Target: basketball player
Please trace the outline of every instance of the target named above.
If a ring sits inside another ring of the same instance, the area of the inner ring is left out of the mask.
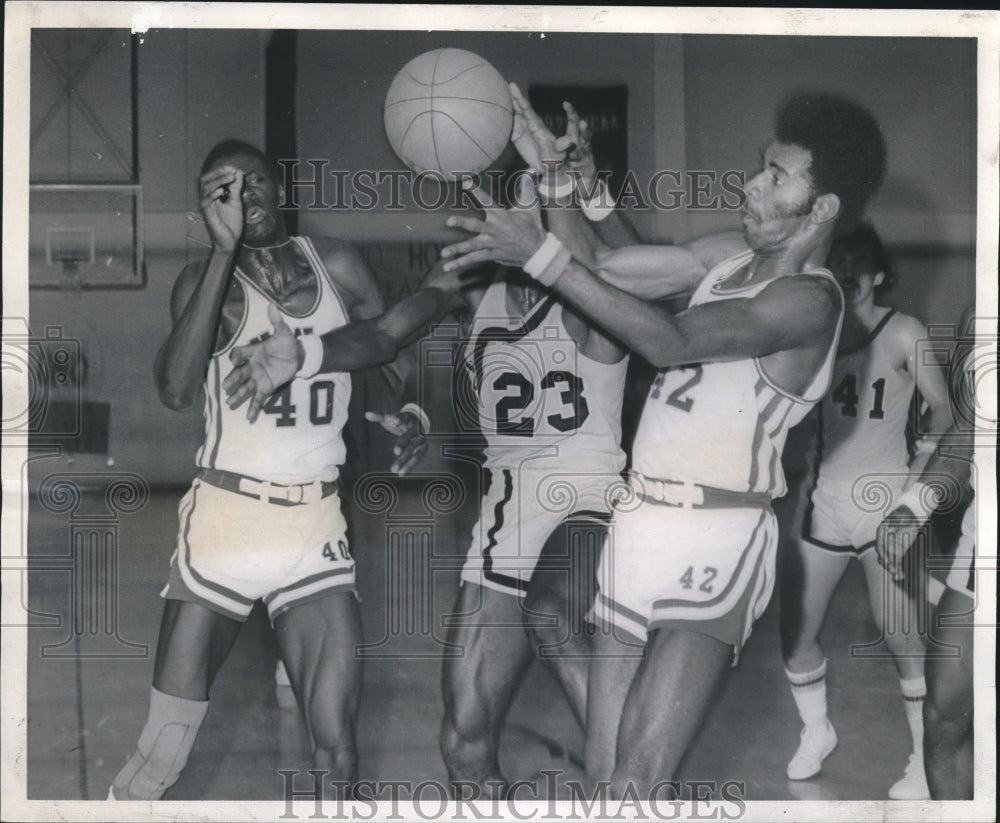
[[[689,308],[675,316],[610,284],[542,227],[538,206],[514,210],[488,208],[484,220],[454,216],[449,222],[477,235],[443,250],[456,265],[483,257],[518,264],[603,329],[662,369],[646,401],[633,449],[633,501],[619,504],[601,560],[600,591],[591,614],[606,631],[597,634],[588,690],[587,769],[589,779],[610,779],[614,794],[637,790],[642,798],[656,782],[671,779],[706,715],[716,689],[767,602],[773,587],[777,528],[769,500],[786,492],[779,459],[788,428],[803,417],[828,389],[843,313],[843,296],[833,276],[823,269],[837,223],[855,222],[884,175],[886,145],[873,116],[851,101],[825,94],[800,94],[787,101],[778,114],[776,138],[764,152],[763,169],[747,182],[743,221],[747,250],[733,256],[731,235],[685,247],[630,247],[604,254],[598,266],[609,280],[656,279],[662,291],[691,294]]]
[[[910,467],[905,433],[915,387],[929,406],[929,431],[939,433],[949,427],[951,415],[943,373],[931,364],[916,364],[918,340],[927,339],[924,324],[881,303],[895,278],[881,241],[871,224],[864,223],[834,242],[828,264],[845,294],[847,309],[833,374],[832,390],[819,405],[818,474],[811,494],[794,572],[782,581],[782,637],[786,672],[803,725],[799,747],[787,768],[787,777],[798,781],[815,775],[838,741],[827,715],[826,662],[818,637],[834,591],[852,558],[858,558],[865,572],[873,617],[881,633],[887,624],[895,628],[884,635],[897,667],[914,749],[904,776],[889,789],[890,799],[925,799],[929,797],[923,766],[924,647],[911,595],[894,587],[874,552],[876,532],[885,508],[873,512],[870,499],[874,491],[898,499],[911,476],[916,477],[936,445],[937,435],[926,437],[918,445],[919,454]]]
[[[172,300],[173,329],[156,360],[156,378],[162,402],[175,410],[192,406],[204,382],[206,430],[197,458],[199,473],[181,502],[178,544],[172,560],[155,662],[149,714],[135,753],[114,779],[110,796],[115,799],[158,799],[179,777],[207,709],[210,688],[255,600],[262,599],[267,606],[282,657],[314,743],[314,763],[332,779],[352,781],[358,764],[354,732],[362,672],[353,650],[361,635],[352,561],[336,483],[345,452],[341,432],[346,419],[351,386],[348,370],[387,363],[409,339],[411,326],[422,329],[447,300],[439,290],[423,290],[386,313],[374,277],[354,248],[340,241],[288,236],[278,207],[282,194],[274,164],[252,145],[226,140],[208,153],[200,177],[200,203],[212,244],[210,259],[186,266],[175,284]],[[240,363],[248,356],[242,345],[269,335],[273,324],[279,338],[294,342],[293,333],[327,334],[336,354],[306,360],[292,381],[252,412],[263,412],[264,419],[254,423],[234,408],[247,398],[238,392],[231,409],[222,400],[222,375],[234,350]],[[400,415],[412,429],[419,414]]]
[[[504,784],[497,759],[502,723],[525,669],[537,654],[551,667],[581,723],[585,713],[589,641],[583,632],[582,616],[593,597],[594,556],[606,529],[611,487],[619,481],[625,458],[620,446],[622,397],[627,361],[624,349],[519,271],[502,267],[490,284],[465,283],[461,295],[469,322],[469,339],[462,356],[474,394],[475,417],[487,440],[483,496],[454,613],[462,617],[449,625],[448,642],[464,650],[461,656],[446,658],[443,675],[445,712],[441,734],[442,753],[452,781]],[[303,358],[277,336],[241,351],[236,361],[242,363],[227,384],[237,405],[252,396],[251,416]],[[567,102],[567,134],[549,154],[565,160],[583,187],[592,188],[596,180],[588,126]],[[594,247],[609,248],[635,238],[634,229],[616,213],[591,230],[574,232],[573,243],[581,256],[592,258]],[[460,282],[453,266],[451,279],[439,272],[427,280],[454,295]],[[517,146],[533,171],[541,171],[543,158],[518,139]],[[323,339],[324,358],[331,355],[333,342]]]
[[[622,400],[627,364],[626,349],[573,308],[519,270],[504,266],[487,289],[463,291],[472,317],[462,361],[470,379],[478,425],[486,439],[483,495],[453,614],[460,616],[449,626],[448,641],[464,651],[445,659],[442,684],[445,711],[440,736],[441,751],[451,780],[505,786],[497,758],[503,722],[527,666],[538,656],[553,670],[579,722],[585,722],[589,641],[583,617],[594,595],[596,556],[605,533],[613,487],[620,485],[625,456],[620,446]],[[586,187],[596,182],[589,128],[566,102],[567,134],[557,141],[547,130],[549,154],[538,154],[534,141],[514,141],[528,166],[537,174],[550,157],[562,158]],[[617,215],[594,230],[578,231],[572,241],[580,256],[591,257],[595,248],[620,245],[636,236],[630,224]],[[523,123],[515,122],[515,133],[525,134]]]
[[[975,500],[967,502],[958,543],[946,583],[946,588],[937,607],[934,636],[939,643],[959,650],[956,656],[933,655],[926,662],[927,695],[923,705],[923,761],[930,797],[935,800],[973,799],[974,775],[974,702],[973,633],[975,602]],[[908,490],[879,528],[875,547],[880,561],[895,581],[904,581],[902,561],[935,508],[957,506],[968,494],[968,486],[974,491],[975,475],[972,469],[975,428],[960,428],[956,422],[943,438],[941,447],[931,456],[918,480]],[[957,405],[974,399],[973,348],[969,348],[952,373],[951,396],[956,420],[971,410]],[[971,311],[963,319],[962,328],[971,331]]]

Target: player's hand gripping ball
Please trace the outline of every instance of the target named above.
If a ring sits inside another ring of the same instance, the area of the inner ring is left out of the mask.
[[[421,54],[403,67],[393,80],[386,97],[384,115],[387,136],[395,152],[406,165],[418,172],[435,172],[450,180],[463,173],[477,174],[491,165],[505,149],[510,139],[513,121],[513,104],[507,83],[493,66],[473,52],[455,48],[441,48]]]

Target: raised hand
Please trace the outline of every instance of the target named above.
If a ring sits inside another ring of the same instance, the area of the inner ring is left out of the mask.
[[[596,178],[596,169],[591,148],[591,130],[586,121],[582,120],[573,106],[566,100],[562,104],[567,117],[566,135],[555,137],[532,107],[515,83],[509,84],[515,112],[513,132],[513,141],[522,157],[532,170],[540,173],[577,172],[588,185]]]
[[[566,135],[559,140],[566,141],[565,145],[566,153],[565,158],[569,171],[578,173],[581,178],[589,187],[597,177],[597,170],[591,146],[592,131],[587,121],[581,119],[573,106],[568,102],[564,102],[563,107],[567,116],[567,128]]]
[[[378,423],[387,431],[397,438],[393,451],[395,459],[390,468],[393,473],[403,476],[415,467],[426,452],[428,447],[426,433],[422,432],[419,419],[410,412],[394,413],[365,411],[365,420]]]
[[[274,328],[274,333],[263,341],[233,348],[229,356],[234,366],[222,383],[227,395],[227,405],[234,410],[249,400],[246,416],[251,423],[257,419],[263,405],[272,394],[292,380],[301,365],[299,344],[289,326],[284,321],[280,312],[274,304],[268,306],[268,317]]]
[[[545,238],[545,231],[542,225],[538,200],[530,179],[522,175],[518,181],[518,204],[517,208],[505,209],[495,204],[481,188],[471,192],[484,211],[485,219],[455,216],[448,218],[447,225],[477,234],[473,238],[444,247],[440,255],[448,260],[444,265],[445,271],[453,271],[489,261],[520,268],[538,250]]]
[[[509,87],[514,106],[513,142],[524,160],[532,170],[541,173],[552,171],[565,157],[565,145],[559,146],[555,137],[529,103],[516,84],[510,82]]]
[[[242,170],[228,165],[211,168],[200,179],[200,205],[213,246],[216,250],[228,253],[234,251],[239,243],[244,230],[244,219],[242,199],[244,176]]]

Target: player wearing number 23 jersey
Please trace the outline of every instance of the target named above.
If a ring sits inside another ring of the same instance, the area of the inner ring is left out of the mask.
[[[511,318],[506,306],[507,282],[500,277],[486,290],[476,312],[463,358],[475,393],[479,425],[486,439],[486,484],[480,519],[474,530],[473,547],[462,575],[463,579],[505,592],[523,595],[539,554],[549,534],[569,515],[582,513],[607,514],[610,504],[609,489],[619,478],[626,459],[621,448],[621,410],[627,359],[603,364],[584,355],[565,326],[562,304],[550,296],[541,297],[521,319]]]
[[[788,430],[806,415],[828,388],[837,342],[835,335],[824,363],[800,397],[785,391],[770,379],[758,357],[663,368],[651,386],[633,446],[632,498],[620,501],[602,562],[601,590],[592,613],[597,620],[617,625],[644,641],[651,628],[680,627],[711,635],[740,649],[773,591],[777,525],[769,502],[787,491],[780,458]],[[690,305],[751,298],[772,284],[768,281],[743,287],[727,282],[750,262],[753,253],[748,251],[718,265],[695,291]],[[834,279],[827,271],[817,269],[796,276]]]
[[[335,484],[346,453],[341,432],[347,417],[352,382],[348,373],[320,373],[308,379],[296,378],[268,400],[257,422],[249,423],[242,409],[230,409],[223,397],[221,381],[231,367],[229,353],[233,347],[262,339],[272,331],[267,308],[272,303],[238,267],[233,275],[243,293],[243,313],[235,337],[210,357],[205,384],[205,440],[196,457],[200,472],[181,504],[178,543],[164,596],[202,601],[234,619],[245,619],[255,599],[263,598],[272,618],[292,606],[337,589],[354,589],[354,565],[347,548],[346,528]],[[308,237],[290,238],[309,263],[318,282],[313,306],[299,315],[283,310],[282,317],[295,332],[318,335],[347,324],[350,320],[333,282]],[[294,551],[288,546],[290,537],[297,545]]]

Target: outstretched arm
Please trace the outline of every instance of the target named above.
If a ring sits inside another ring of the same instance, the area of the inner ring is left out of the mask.
[[[675,316],[659,305],[649,303],[608,283],[570,255],[554,238],[546,239],[536,206],[513,210],[488,207],[485,220],[463,217],[449,217],[449,224],[478,234],[474,238],[445,248],[441,253],[451,261],[446,266],[461,267],[471,260],[494,259],[525,267],[528,273],[566,298],[573,306],[655,366],[747,358],[795,348],[823,347],[828,336],[816,332],[833,328],[841,306],[837,288],[825,278],[779,278],[752,299],[704,303]],[[682,274],[690,271],[686,262],[673,261]],[[526,191],[519,201],[528,202]],[[677,274],[669,268],[664,276]]]
[[[230,356],[235,366],[223,382],[230,408],[237,408],[249,400],[247,418],[255,421],[263,404],[272,393],[299,374],[310,377],[315,373],[352,371],[391,363],[402,348],[425,333],[428,326],[461,305],[455,294],[435,287],[427,287],[401,301],[378,317],[355,321],[326,333],[311,345],[319,346],[318,362],[309,363],[303,338],[295,338],[275,306],[268,307],[275,333],[262,342],[234,348]]]

